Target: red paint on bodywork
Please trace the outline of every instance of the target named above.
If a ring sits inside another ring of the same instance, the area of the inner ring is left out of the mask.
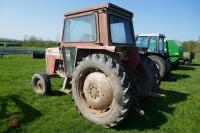
[[[47,67],[48,68],[47,73],[51,75],[51,74],[55,74],[55,66],[56,60],[64,60],[61,58],[59,58],[55,56],[48,56],[47,59],[48,60]]]
[[[47,59],[48,60],[47,67],[48,68],[47,71],[48,74],[54,74],[54,70],[55,66],[56,58],[55,56],[48,56]]]
[[[134,47],[133,47],[129,54],[129,60],[125,62],[126,68],[127,68],[129,72],[133,72],[133,69],[134,71],[140,62],[140,59],[139,52],[138,48]]]
[[[50,75],[55,74],[55,70],[56,60],[63,60],[63,58],[60,52],[59,47],[55,47],[53,48],[48,48],[46,51],[47,67],[46,65],[47,69],[46,67],[47,71],[47,73]]]

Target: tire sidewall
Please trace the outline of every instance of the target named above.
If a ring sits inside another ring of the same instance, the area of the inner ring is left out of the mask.
[[[44,77],[45,76],[40,73],[35,73],[32,78],[32,89],[35,93],[44,95],[47,94],[47,87],[48,89],[46,78]],[[42,92],[38,92],[36,86],[37,83],[34,81],[37,80],[39,81],[40,80],[44,86],[42,90]]]
[[[153,56],[149,56],[155,63],[159,68],[158,67],[159,70],[160,76],[162,79],[165,75],[166,71],[166,61],[162,58],[158,56],[152,55]]]
[[[102,61],[98,61],[87,59],[89,60],[85,60],[84,63],[82,61],[77,67],[73,75],[72,84],[72,91],[74,100],[79,110],[83,116],[92,121],[98,124],[106,125],[109,123],[113,123],[111,122],[115,121],[115,116],[118,115],[119,115],[119,110],[122,109],[123,109],[121,105],[122,105],[121,101],[123,101],[122,97],[122,92],[123,88],[119,78],[117,78],[117,73],[113,72],[112,66],[110,66]],[[84,71],[88,69],[93,69],[91,68],[95,68],[101,71],[111,79],[113,88],[114,95],[113,96],[112,107],[110,111],[102,117],[94,117],[96,116],[89,114],[91,113],[87,113],[83,106],[79,101],[81,101],[81,98],[77,95],[79,95],[78,90],[78,81],[80,74]]]

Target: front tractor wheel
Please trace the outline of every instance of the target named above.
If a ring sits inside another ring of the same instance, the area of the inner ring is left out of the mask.
[[[51,83],[48,75],[40,72],[39,73],[35,73],[32,77],[32,88],[35,93],[45,95],[50,94],[51,88]]]
[[[75,104],[82,115],[91,121],[104,126],[105,127],[111,127],[116,125],[120,123],[124,119],[127,114],[128,110],[130,106],[131,97],[130,92],[130,83],[125,72],[121,66],[114,60],[110,57],[102,54],[94,54],[88,56],[82,60],[76,68],[73,74],[72,83],[72,91]]]

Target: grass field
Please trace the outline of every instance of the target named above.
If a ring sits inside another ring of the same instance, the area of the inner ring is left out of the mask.
[[[0,59],[0,132],[39,132],[43,133],[48,132],[66,132],[70,133],[83,132],[93,133],[100,132],[98,133],[107,132],[115,133],[122,132],[136,132],[140,131],[145,132],[181,132],[179,133],[192,132],[196,133],[200,131],[200,56],[198,55],[191,66],[186,67],[181,65],[178,70],[172,70],[172,76],[178,79],[175,81],[163,81],[161,85],[161,92],[168,96],[165,98],[149,98],[142,102],[141,105],[145,112],[145,116],[141,117],[135,112],[131,110],[129,117],[118,127],[110,129],[105,129],[100,126],[90,122],[78,114],[71,99],[72,95],[70,94],[66,95],[58,91],[62,84],[62,80],[58,79],[52,79],[52,85],[53,91],[51,96],[44,96],[33,94],[31,86],[31,78],[33,73],[37,71],[45,71],[45,60],[41,59],[37,60],[31,59],[31,56],[25,55],[10,55],[4,59]],[[17,129],[10,126],[10,120],[17,120],[19,125]]]

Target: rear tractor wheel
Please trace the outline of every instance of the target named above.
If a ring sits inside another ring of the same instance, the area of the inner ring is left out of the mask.
[[[91,121],[101,125],[105,127],[112,127],[120,123],[126,116],[130,106],[131,97],[130,92],[130,83],[127,77],[126,73],[120,65],[115,60],[108,56],[101,54],[92,54],[83,59],[76,68],[73,74],[72,81],[72,91],[75,104],[82,115]]]
[[[135,82],[137,90],[138,90],[137,97],[141,100],[145,97],[144,92],[157,92],[159,89],[159,85],[160,87],[161,80],[160,76],[159,71],[156,65],[150,58],[145,55],[140,54],[141,61],[138,65],[134,72],[133,73],[133,81]]]
[[[50,94],[51,90],[51,84],[50,79],[48,75],[40,72],[36,73],[32,76],[32,88],[35,93],[45,95]]]
[[[164,59],[158,56],[154,55],[151,55],[148,57],[154,61],[156,65],[159,70],[160,75],[161,79],[163,79],[167,71],[166,68],[167,70],[166,61]]]

